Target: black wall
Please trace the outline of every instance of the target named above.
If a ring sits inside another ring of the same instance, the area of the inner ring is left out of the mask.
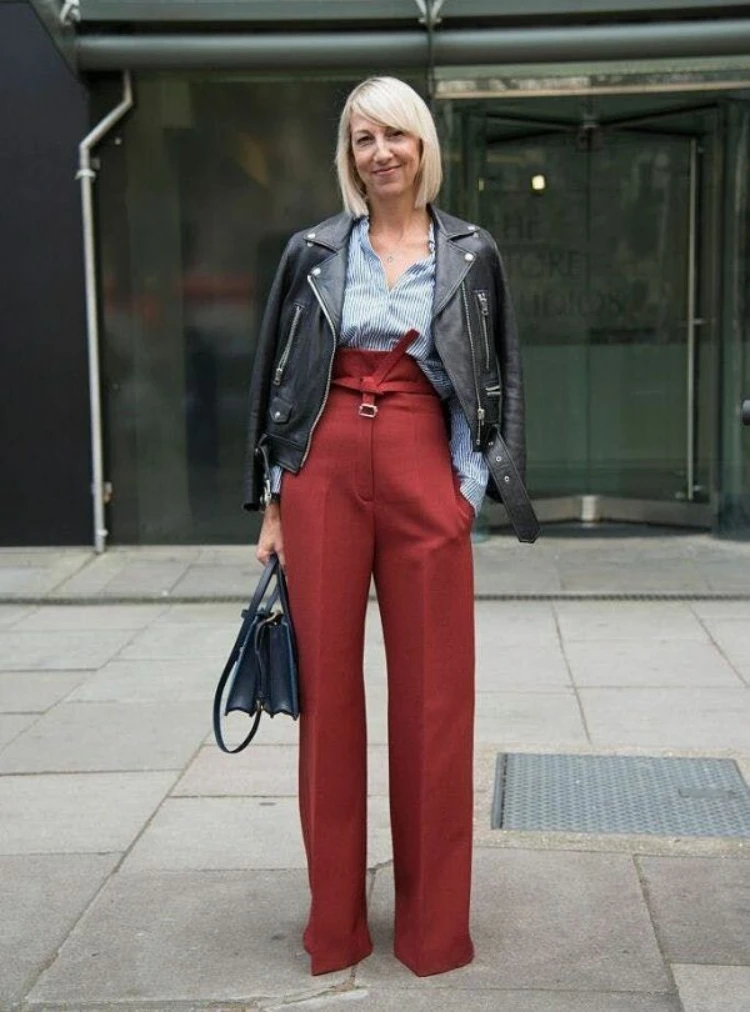
[[[0,0],[0,545],[90,544],[91,516],[87,361],[79,184],[75,180],[78,141],[88,132],[87,93],[68,68],[29,4]]]

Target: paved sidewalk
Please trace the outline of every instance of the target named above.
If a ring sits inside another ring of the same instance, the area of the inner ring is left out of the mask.
[[[370,909],[376,952],[352,971],[311,978],[300,938],[306,913],[307,891],[295,796],[296,726],[283,718],[262,723],[259,740],[241,756],[225,756],[213,745],[209,717],[214,684],[238,623],[238,603],[173,603],[172,596],[227,587],[226,574],[239,577],[232,590],[243,596],[256,571],[243,549],[119,550],[99,559],[77,551],[0,553],[0,586],[20,599],[0,608],[0,1009],[140,1012],[347,1007],[380,1010],[507,1010],[511,1012],[746,1012],[750,1007],[750,838],[602,835],[492,830],[490,824],[495,758],[503,751],[728,757],[750,783],[750,600],[478,600],[477,605],[476,844],[473,933],[478,953],[474,964],[453,973],[419,980],[392,957],[392,874],[386,789],[385,678],[382,638],[374,604],[368,625],[366,663],[370,752]],[[688,536],[677,553],[668,538],[609,541],[595,554],[585,538],[548,544],[523,590],[545,587],[544,566],[572,585],[576,551],[588,552],[589,581],[575,584],[578,593],[677,593],[676,571],[700,570],[710,593],[746,594],[750,547]],[[520,573],[520,548],[501,538],[475,549],[489,586],[508,587],[508,572]],[[156,573],[168,599],[115,605],[106,597],[151,592]],[[74,588],[100,603],[73,604]],[[629,577],[617,580],[615,570],[631,561]],[[671,583],[658,574],[673,567]]]
[[[552,597],[655,596],[750,597],[750,541],[719,540],[707,534],[612,524],[590,528],[548,524],[541,539],[533,546],[521,545],[509,534],[496,535],[474,546],[477,597]],[[171,601],[242,600],[255,583],[260,570],[251,546],[144,546],[138,547],[112,547],[99,557],[87,548],[51,549],[0,549],[0,601],[149,601],[166,599]]]

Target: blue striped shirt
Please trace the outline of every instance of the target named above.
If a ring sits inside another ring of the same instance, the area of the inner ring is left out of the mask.
[[[447,402],[450,416],[450,449],[453,466],[459,477],[461,491],[478,514],[486,490],[488,471],[482,455],[473,450],[469,426],[449,378],[436,350],[431,330],[435,268],[434,225],[430,224],[429,255],[406,269],[389,290],[383,266],[369,240],[369,217],[361,217],[353,226],[349,246],[346,281],[339,345],[374,351],[389,351],[410,328],[420,332],[407,351],[416,361],[441,398]],[[281,485],[281,468],[273,467],[271,478],[272,491],[279,492]]]

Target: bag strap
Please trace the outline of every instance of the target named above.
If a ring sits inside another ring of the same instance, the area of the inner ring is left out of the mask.
[[[231,753],[239,752],[247,746],[256,734],[262,711],[257,712],[250,731],[245,739],[236,748],[229,748],[224,738],[221,725],[221,699],[228,680],[240,655],[243,642],[246,640],[251,625],[255,619],[273,576],[282,573],[278,558],[274,553],[266,565],[259,582],[247,609],[243,610],[243,621],[233,647],[221,675],[214,695],[213,714],[213,724],[215,737],[218,745],[224,752]],[[277,587],[269,605],[269,611],[273,604],[278,592]]]

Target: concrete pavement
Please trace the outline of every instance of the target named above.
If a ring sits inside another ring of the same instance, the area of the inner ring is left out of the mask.
[[[496,755],[504,751],[725,757],[735,759],[746,781],[750,775],[750,548],[691,535],[687,539],[641,538],[550,539],[530,551],[500,537],[476,548],[479,589],[486,595],[512,595],[514,573],[528,599],[477,600],[476,846],[474,904],[475,963],[451,974],[419,980],[392,957],[392,874],[387,800],[384,655],[375,604],[368,623],[366,665],[370,751],[370,909],[376,952],[354,970],[312,979],[300,940],[308,900],[295,797],[296,726],[283,718],[263,722],[257,742],[239,757],[220,754],[210,733],[210,704],[216,679],[238,624],[238,604],[213,597],[243,596],[257,571],[248,550],[221,548],[119,550],[97,560],[84,551],[0,551],[0,943],[0,1009],[69,1010],[334,1009],[354,1002],[367,1009],[499,1009],[517,1012],[743,1012],[750,1010],[750,837],[674,837],[493,830],[490,821]],[[530,599],[550,592],[551,573],[561,580],[554,599]]]

